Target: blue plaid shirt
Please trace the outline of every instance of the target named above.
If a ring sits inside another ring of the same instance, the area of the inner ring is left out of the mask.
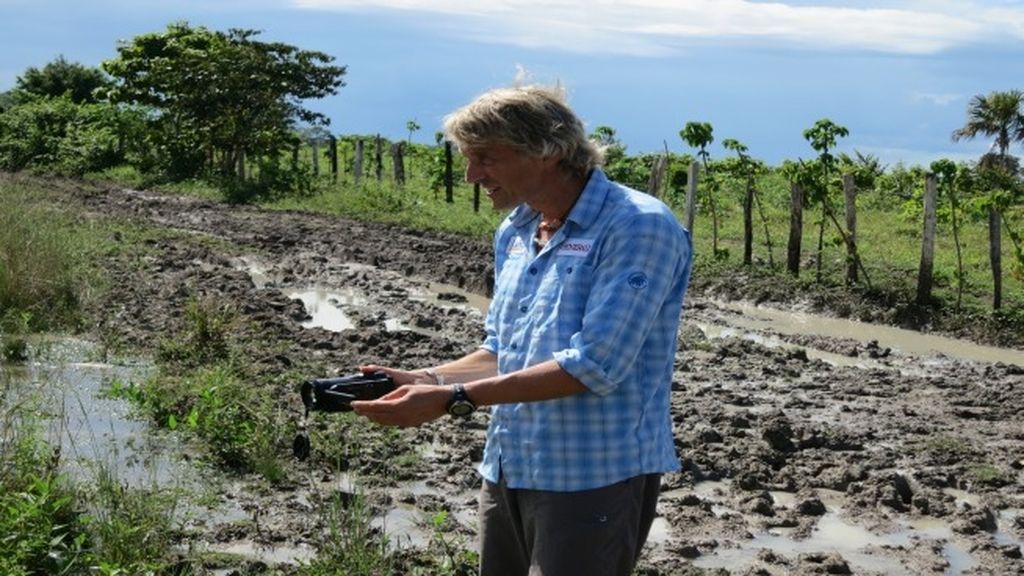
[[[495,233],[496,289],[486,319],[486,339],[481,347],[496,354],[501,375],[553,359],[590,391],[554,400],[493,406],[480,474],[494,483],[503,475],[509,487],[557,491],[576,491],[606,486],[637,475],[678,470],[670,417],[670,391],[682,303],[689,279],[692,251],[690,236],[661,201],[608,180],[602,171],[595,169],[562,227],[539,253],[533,243],[540,215],[524,204],[515,209]]]

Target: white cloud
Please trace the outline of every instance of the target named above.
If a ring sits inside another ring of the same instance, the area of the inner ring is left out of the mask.
[[[929,54],[973,42],[1024,41],[1024,9],[1015,3],[996,4],[979,0],[935,0],[851,1],[842,6],[793,4],[747,0],[288,0],[300,8],[324,10],[398,10],[440,14],[451,18],[448,28],[480,41],[590,52],[652,54],[673,51],[683,41],[695,39],[745,39],[826,49],[855,49],[908,54]]]
[[[912,95],[912,99],[916,101],[926,101],[939,106],[946,106],[963,98],[962,94],[948,93],[939,93],[917,92]]]

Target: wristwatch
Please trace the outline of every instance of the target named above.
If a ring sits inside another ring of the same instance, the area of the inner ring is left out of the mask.
[[[462,383],[455,383],[453,386],[453,394],[452,398],[447,405],[447,410],[448,414],[454,417],[466,417],[473,413],[477,407],[469,398]]]

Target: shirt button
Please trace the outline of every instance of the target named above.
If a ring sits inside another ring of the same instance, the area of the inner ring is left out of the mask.
[[[512,350],[516,350],[518,346],[517,345],[516,343],[512,343],[510,346],[510,347]]]
[[[567,268],[567,273],[570,274],[572,273],[573,269],[571,266]]]
[[[536,275],[537,273],[537,268],[533,267],[532,266],[529,270],[529,273],[532,275]]]
[[[528,309],[528,307],[524,305],[520,307],[520,311],[523,313],[526,313]]]

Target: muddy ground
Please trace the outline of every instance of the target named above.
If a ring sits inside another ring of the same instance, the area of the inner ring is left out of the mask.
[[[857,340],[727,332],[710,339],[707,326],[731,326],[738,312],[704,291],[714,283],[696,276],[686,305],[673,386],[675,437],[684,472],[665,476],[657,523],[638,570],[644,574],[681,574],[719,567],[733,574],[1024,574],[1024,471],[1024,368],[1014,364],[973,362],[938,356],[918,357]],[[437,282],[486,295],[491,274],[489,242],[306,214],[271,212],[149,192],[62,185],[86,215],[120,218],[187,231],[179,240],[154,240],[143,262],[110,264],[116,285],[96,333],[134,345],[148,345],[180,326],[183,303],[192,294],[214,295],[233,302],[254,327],[243,338],[285,341],[256,361],[265,373],[308,366],[312,372],[349,371],[366,360],[411,368],[444,361],[472,349],[481,338],[481,316],[458,290],[428,285]],[[465,424],[442,421],[402,433],[421,450],[421,461],[397,485],[365,487],[406,510],[450,508],[466,545],[472,546],[475,478],[473,462],[481,453],[487,414],[481,411]],[[338,474],[315,458],[294,464],[293,479],[276,488],[243,477],[224,496],[259,518],[258,524],[204,525],[194,538],[211,543],[248,542],[294,548],[315,542],[319,527],[310,513],[310,492],[335,480]],[[356,328],[337,331],[301,327],[308,318],[302,304],[287,294],[308,287],[360,293],[357,304],[338,303]],[[293,390],[269,390],[298,415],[300,403]],[[817,349],[839,354],[850,362],[830,363],[815,358]],[[765,345],[765,337],[788,342],[794,346]]]

